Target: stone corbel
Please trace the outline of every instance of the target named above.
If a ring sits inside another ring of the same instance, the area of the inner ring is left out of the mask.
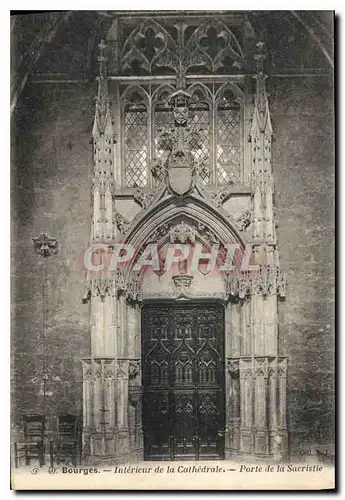
[[[47,233],[42,233],[36,238],[31,238],[34,242],[34,248],[36,253],[44,257],[48,257],[54,254],[58,254],[58,240],[53,238],[49,237]]]

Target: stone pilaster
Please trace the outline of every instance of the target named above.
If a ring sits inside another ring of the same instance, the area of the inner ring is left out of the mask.
[[[240,354],[237,359],[235,349],[228,364],[237,368],[230,371],[229,389],[231,394],[229,425],[231,429],[232,443],[230,448],[240,455],[271,456],[282,457],[287,451],[286,402],[286,373],[287,359],[279,357],[278,346],[278,321],[277,300],[285,297],[286,280],[280,270],[275,228],[273,200],[274,188],[271,157],[272,127],[265,84],[263,44],[258,42],[257,66],[253,116],[250,134],[251,152],[252,229],[252,240],[255,263],[258,267],[257,271],[250,271],[228,276],[228,290],[230,299],[241,304],[241,326],[242,338]],[[236,434],[234,416],[240,408],[239,441],[233,440]],[[237,391],[238,387],[237,380],[239,380],[239,402]]]
[[[239,358],[233,359],[227,358],[227,380],[228,382],[226,388],[227,392],[226,403],[226,417],[225,448],[225,458],[230,459],[233,453],[237,453],[240,448],[240,423],[241,401],[240,389],[239,366]]]
[[[83,455],[86,460],[95,463],[106,457],[115,457],[116,453],[116,387],[115,382],[116,378],[115,363],[114,358],[88,358],[83,360],[83,401],[84,405],[83,428]]]
[[[287,359],[282,357],[257,356],[227,359],[230,378],[230,392],[229,396],[230,408],[227,424],[229,431],[228,449],[226,448],[227,457],[238,456],[255,456],[264,458],[270,457],[281,458],[287,454],[286,395],[286,387]]]
[[[115,135],[113,127],[108,90],[108,83],[105,68],[105,58],[103,54],[105,46],[103,41],[100,46],[101,50],[101,54],[99,58],[100,64],[100,74],[98,78],[98,93],[96,101],[96,105],[94,122],[92,134],[93,138],[94,173],[92,186],[93,206],[93,216],[91,237],[92,243],[104,243],[115,238],[116,234],[114,196],[115,189],[114,174],[114,151]]]

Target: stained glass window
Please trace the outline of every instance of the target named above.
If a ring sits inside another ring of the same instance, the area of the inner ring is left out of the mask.
[[[125,174],[125,182],[127,187],[142,187],[148,185],[148,140],[147,111],[146,106],[137,100],[127,104],[125,108],[124,119],[124,136]]]
[[[219,185],[228,184],[238,185],[241,181],[242,157],[242,107],[232,91],[227,87],[219,94],[213,98],[210,91],[193,84],[190,92],[192,97],[189,103],[188,127],[196,134],[191,134],[191,151],[197,164],[199,182],[206,185],[212,181]],[[156,186],[163,181],[159,162],[164,162],[168,155],[171,146],[169,130],[174,127],[174,119],[172,105],[169,99],[172,90],[163,88],[155,92],[147,102],[140,93],[131,96],[131,100],[127,100],[124,110],[124,147],[125,183],[127,187],[135,187]]]
[[[210,170],[210,111],[208,103],[202,101],[203,96],[201,92],[197,91],[193,93],[193,101],[188,108],[190,109],[189,116],[189,125],[192,130],[196,132],[195,139],[192,143],[192,152],[195,160],[199,162],[201,166],[205,167],[199,169],[199,175],[203,184],[207,184],[209,182]]]
[[[229,91],[224,93],[217,107],[216,124],[217,135],[216,139],[217,159],[216,171],[218,184],[225,184],[229,183],[238,184],[240,180],[241,166],[241,120],[240,105],[234,99],[232,93]]]

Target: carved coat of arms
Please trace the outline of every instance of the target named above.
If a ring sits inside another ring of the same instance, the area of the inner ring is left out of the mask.
[[[195,178],[195,161],[192,152],[192,144],[195,143],[195,136],[196,132],[191,130],[188,126],[188,101],[191,96],[185,91],[180,89],[171,96],[170,101],[173,102],[173,110],[175,125],[173,129],[163,131],[161,135],[162,141],[168,151],[168,155],[164,166],[165,180],[167,187],[172,194],[179,196],[184,196],[188,194],[194,186]]]

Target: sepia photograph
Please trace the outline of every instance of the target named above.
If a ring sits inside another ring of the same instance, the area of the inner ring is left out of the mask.
[[[102,489],[109,490],[315,490],[335,488],[335,337],[334,333],[335,195],[334,11],[240,10],[74,10],[37,12],[10,12],[11,92],[11,439],[11,488],[15,490]]]

